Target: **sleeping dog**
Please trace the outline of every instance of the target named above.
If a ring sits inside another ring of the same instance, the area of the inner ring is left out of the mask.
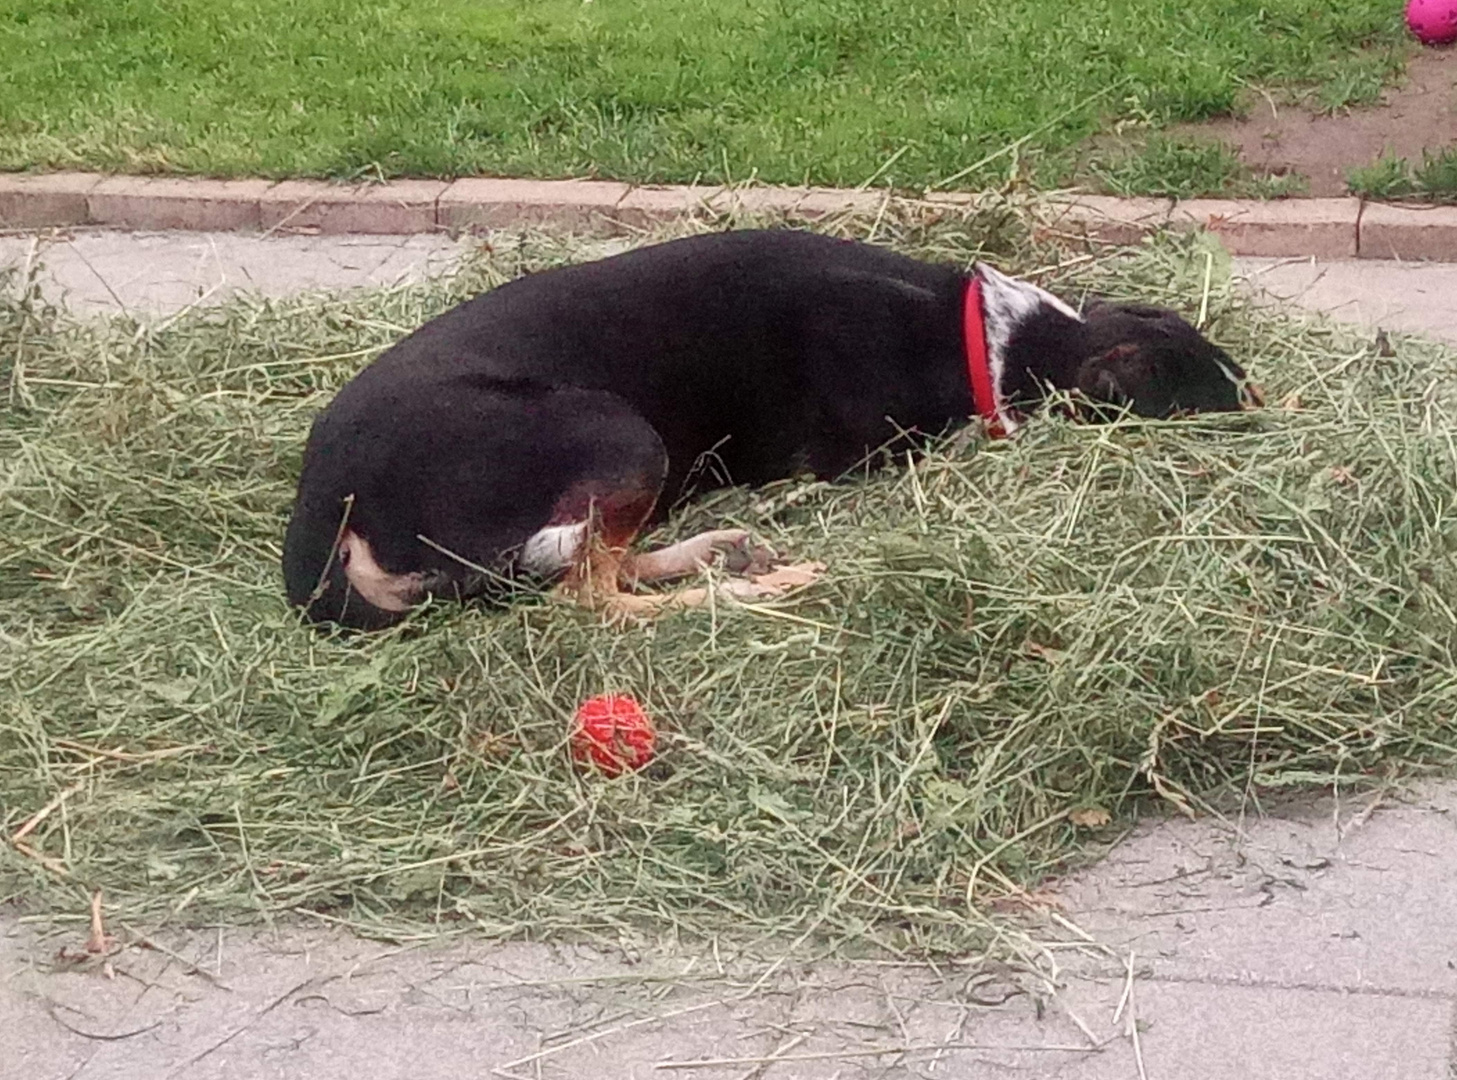
[[[1237,409],[1254,401],[1241,368],[1174,312],[1146,306],[1096,303],[1080,314],[1046,291],[981,264],[968,273],[920,262],[878,247],[798,231],[770,230],[696,236],[525,277],[490,291],[430,321],[386,351],[341,390],[312,426],[282,559],[288,599],[309,618],[367,630],[390,625],[427,597],[470,598],[506,581],[562,582],[588,604],[633,610],[632,584],[681,576],[715,560],[739,568],[755,554],[742,531],[717,530],[655,552],[632,554],[634,537],[686,489],[707,484],[759,484],[805,472],[831,480],[858,466],[878,447],[905,449],[978,415],[992,432],[1008,433],[1053,390],[1151,417]]]

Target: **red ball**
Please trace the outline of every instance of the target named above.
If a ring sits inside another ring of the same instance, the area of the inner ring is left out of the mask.
[[[573,720],[570,738],[572,759],[580,765],[594,766],[608,777],[618,776],[625,769],[638,770],[653,759],[657,734],[651,720],[636,700],[629,694],[610,693],[589,698],[578,707]]]
[[[1409,0],[1406,9],[1406,22],[1417,38],[1427,45],[1445,45],[1457,41],[1457,0]]]

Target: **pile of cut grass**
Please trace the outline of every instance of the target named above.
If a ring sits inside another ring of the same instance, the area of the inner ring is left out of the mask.
[[[529,238],[446,282],[371,294],[232,304],[157,328],[74,322],[29,297],[0,306],[0,369],[10,396],[0,433],[0,824],[6,836],[51,804],[18,848],[0,844],[0,894],[52,911],[80,912],[90,888],[131,919],[270,916],[297,910],[395,936],[475,928],[495,936],[810,938],[910,953],[988,947],[1009,925],[991,903],[1066,867],[1149,807],[1257,806],[1273,790],[1358,785],[1454,757],[1457,507],[1451,352],[1408,339],[1390,357],[1341,331],[1243,305],[1199,242],[1162,242],[1123,257],[1085,260],[1047,274],[1052,284],[1207,309],[1211,331],[1263,380],[1274,406],[1257,415],[1091,427],[1044,416],[1013,441],[947,446],[911,467],[836,486],[798,483],[722,494],[682,513],[664,534],[733,521],[830,568],[824,580],[781,602],[681,613],[641,628],[614,629],[548,600],[500,611],[437,609],[386,635],[337,641],[298,626],[281,599],[277,551],[308,419],[377,350],[467,291],[573,255],[572,244]],[[637,693],[662,726],[662,759],[644,775],[608,780],[573,773],[562,745],[568,717],[580,698],[609,688]],[[1017,233],[993,215],[918,227],[891,212],[874,226],[906,249],[964,259]],[[1037,258],[1019,242],[1008,264],[1026,271]]]

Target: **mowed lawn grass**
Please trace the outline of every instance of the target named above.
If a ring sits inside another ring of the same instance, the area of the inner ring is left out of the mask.
[[[641,181],[740,180],[924,186],[952,179],[971,185],[1005,176],[1010,153],[979,169],[967,167],[1020,139],[1018,159],[1046,184],[1067,175],[1079,142],[1122,121],[1145,126],[1226,114],[1250,88],[1309,86],[1331,107],[1371,98],[1402,62],[1400,5],[1390,0],[1216,0],[1204,3],[1137,0],[371,0],[0,0],[0,168],[85,168],[226,175],[593,175]]]

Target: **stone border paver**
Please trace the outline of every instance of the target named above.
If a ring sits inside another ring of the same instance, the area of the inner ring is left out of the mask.
[[[233,180],[197,182],[179,178],[106,177],[101,179],[86,191],[85,207],[88,223],[129,230],[240,231],[260,229],[260,200],[272,185],[264,180]]]
[[[78,225],[90,222],[87,195],[102,179],[99,175],[61,172],[48,174],[0,174],[0,228],[23,229]]]
[[[438,199],[436,224],[442,229],[466,231],[529,226],[551,225],[576,231],[597,232],[613,220],[619,206],[631,191],[628,185],[614,182],[582,180],[531,182],[468,178],[452,182]]]
[[[1457,206],[1422,206],[1367,204],[1362,215],[1360,227],[1360,250],[1363,257],[1414,261],[1457,261]]]
[[[405,180],[384,184],[345,186],[316,181],[289,180],[272,185],[258,196],[261,227],[268,233],[285,229],[296,232],[331,234],[354,233],[400,235],[435,231],[437,227],[437,209],[439,200],[449,186],[445,181]]]
[[[119,228],[402,235],[437,231],[456,232],[528,225],[612,235],[698,212],[763,211],[814,219],[846,211],[875,212],[888,196],[879,190],[777,187],[635,186],[610,181],[467,178],[453,181],[402,180],[381,184],[346,185],[315,181],[216,180],[199,178],[112,177],[80,173],[0,174],[0,230],[95,226]],[[1129,243],[1160,229],[1209,229],[1236,255],[1457,261],[1457,207],[1392,206],[1350,198],[1278,200],[1186,200],[1080,196],[1050,203],[1046,229],[1108,243]],[[966,193],[936,193],[919,200],[923,206],[959,208],[974,204],[978,196]]]
[[[1355,198],[1325,198],[1319,199],[1274,201],[1228,200],[1189,200],[1174,205],[1170,225],[1206,229],[1219,236],[1233,254],[1251,256],[1312,256],[1325,259],[1353,258],[1358,255],[1358,238],[1362,204]]]

